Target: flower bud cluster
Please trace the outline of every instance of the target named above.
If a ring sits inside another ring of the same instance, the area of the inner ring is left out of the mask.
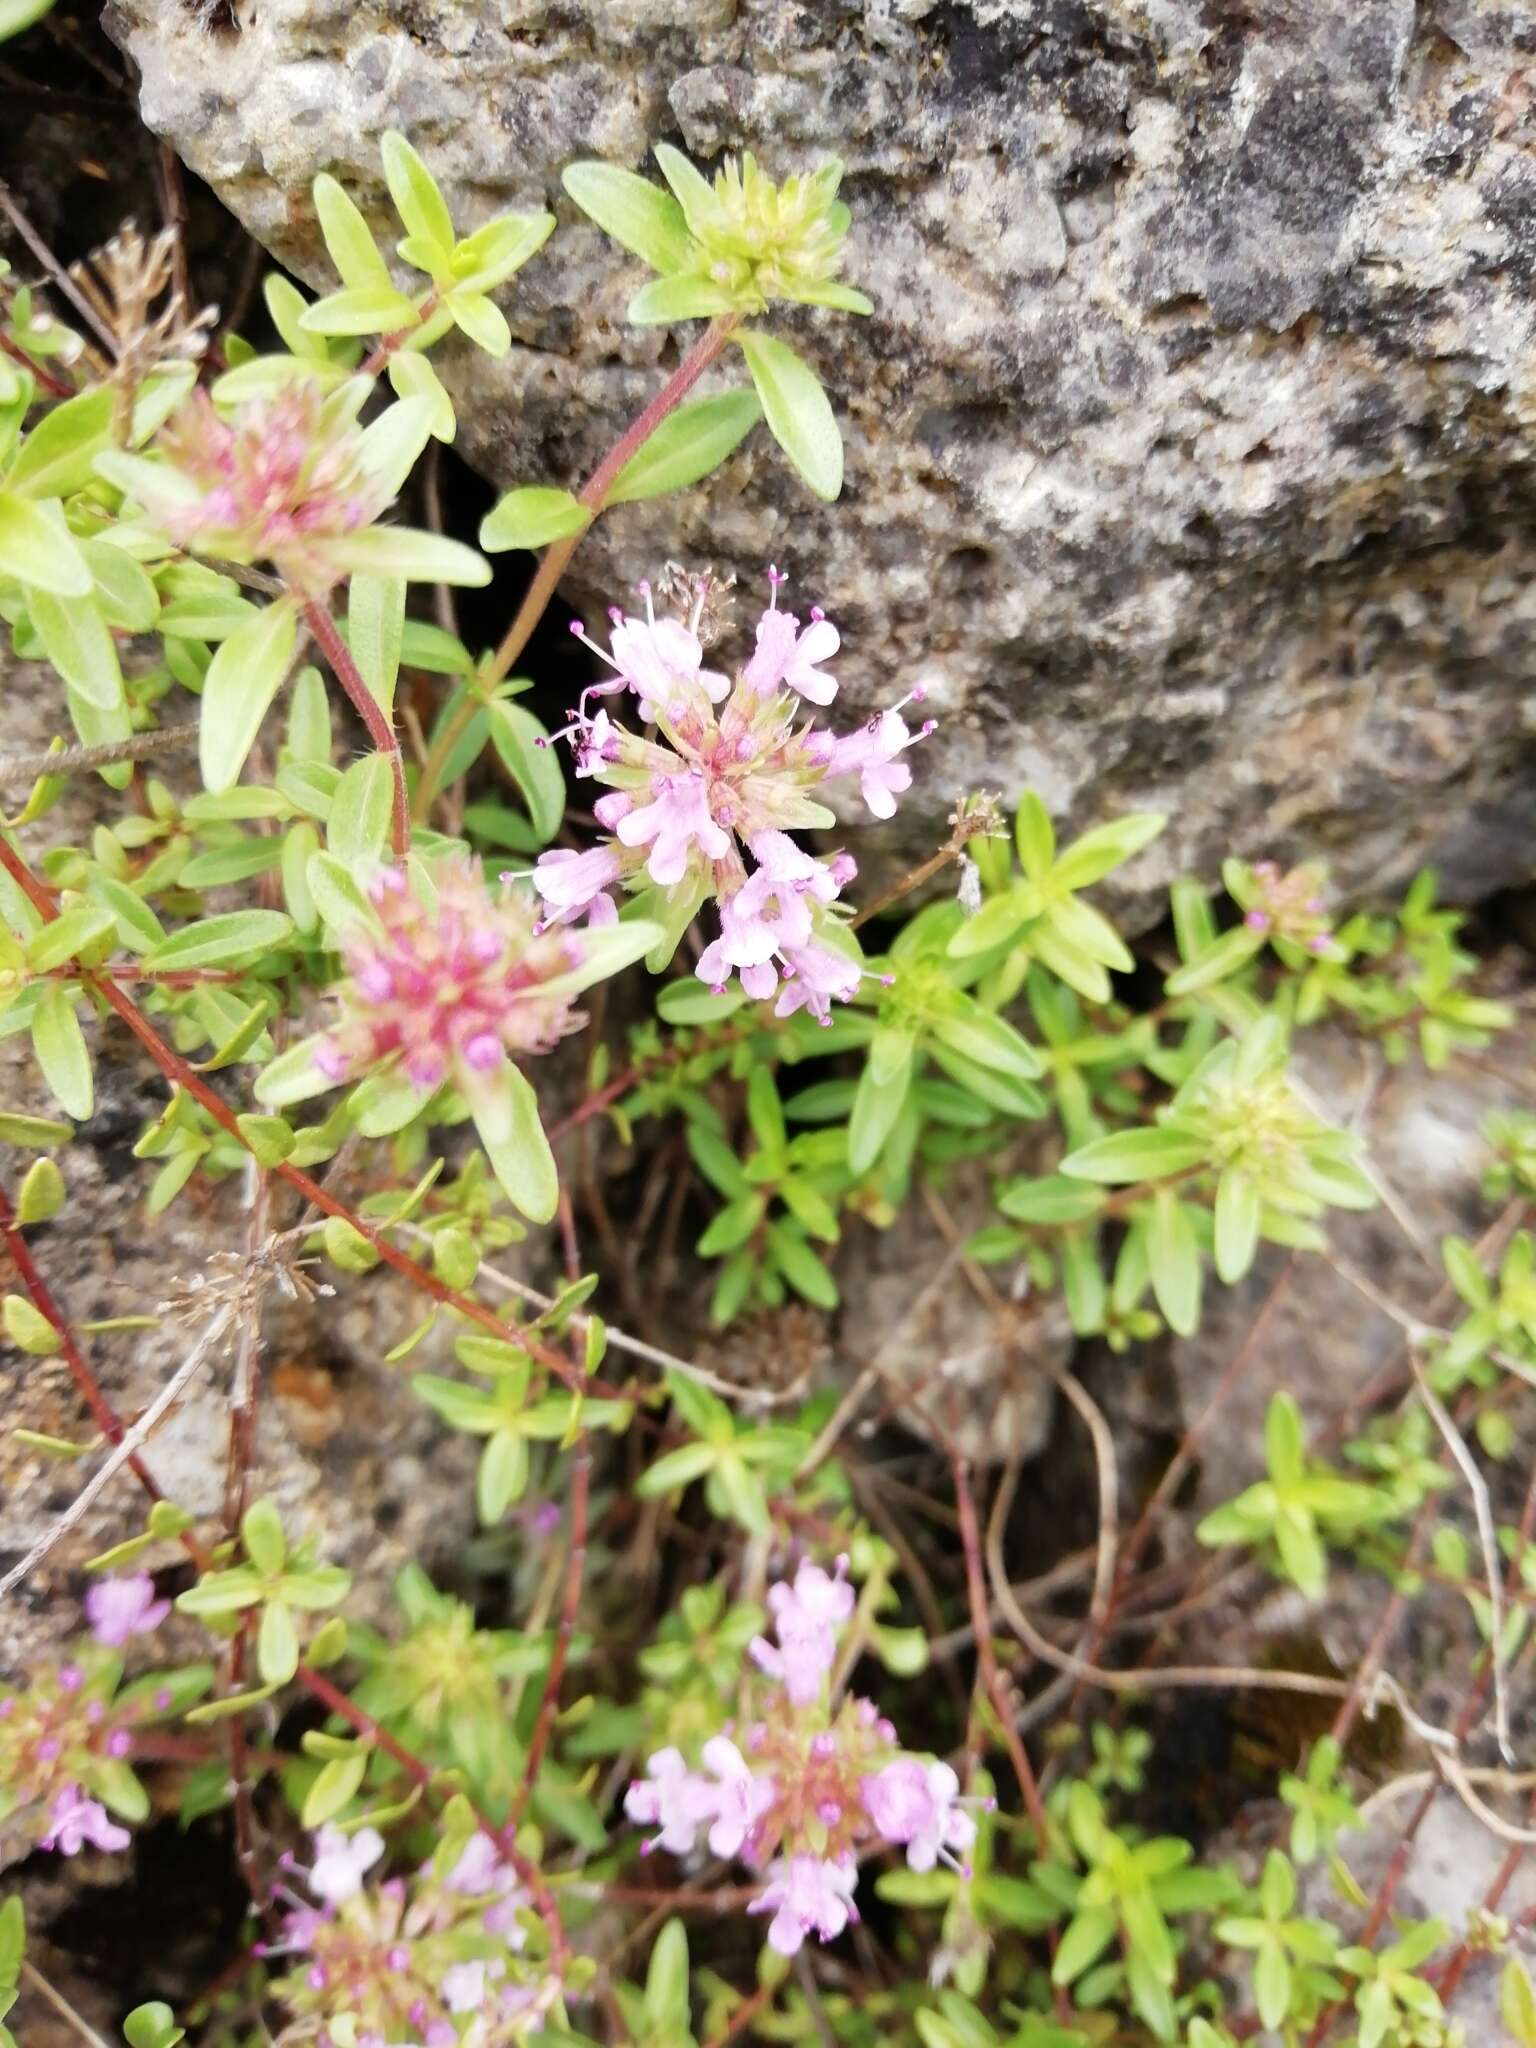
[[[766,1879],[748,1912],[769,1915],[768,1942],[780,1954],[793,1956],[812,1933],[825,1943],[858,1917],[855,1901],[859,1854],[874,1847],[900,1846],[910,1867],[925,1872],[941,1859],[959,1868],[977,1833],[953,1769],[941,1761],[902,1754],[893,1725],[867,1700],[849,1696],[835,1706],[829,1692],[841,1634],[853,1613],[854,1597],[840,1560],[835,1575],[806,1560],[792,1583],[773,1586],[768,1597],[776,1641],[758,1637],[749,1649],[768,1686],[739,1742],[726,1729],[704,1741],[696,1769],[673,1747],[650,1756],[645,1775],[630,1786],[625,1803],[629,1819],[658,1830],[646,1847],[686,1857],[703,1838],[715,1856],[738,1858]]]
[[[392,497],[387,480],[368,471],[363,433],[354,416],[368,389],[361,380],[327,395],[311,380],[297,378],[271,395],[247,401],[227,419],[203,392],[195,392],[161,432],[157,445],[170,463],[154,496],[149,509],[167,534],[181,545],[237,563],[271,560],[308,587],[332,583],[343,570],[325,565],[325,545],[372,523],[387,509]]]
[[[860,981],[857,962],[829,939],[836,900],[857,869],[848,854],[813,859],[788,836],[792,831],[834,826],[835,816],[811,794],[825,783],[856,776],[871,814],[888,819],[912,778],[904,753],[933,723],[911,731],[900,712],[921,690],[842,737],[796,717],[800,700],[822,707],[834,701],[838,685],[824,667],[841,645],[837,629],[815,608],[806,624],[776,605],[781,576],[770,570],[770,603],[757,622],[754,652],[733,678],[706,666],[700,624],[711,593],[706,579],[695,582],[684,616],[657,616],[649,586],[641,585],[645,617],[612,612],[611,652],[588,642],[615,675],[587,691],[566,735],[574,744],[578,774],[609,785],[593,809],[611,838],[584,854],[558,850],[543,855],[533,875],[552,922],[617,915],[609,890],[652,887],[665,902],[661,921],[676,931],[710,898],[719,906],[720,932],[699,961],[698,976],[718,989],[736,972],[749,996],[776,999],[777,1015],[803,1008],[825,1021],[831,1001],[851,998]],[[606,707],[588,714],[588,699],[631,693],[653,738],[615,722]]]
[[[539,922],[527,893],[509,889],[494,897],[475,861],[452,857],[429,877],[414,878],[401,868],[384,869],[369,886],[374,920],[354,926],[343,943],[348,977],[339,990],[342,1018],[321,1042],[314,1057],[322,1072],[333,1082],[359,1077],[387,1059],[396,1060],[413,1086],[429,1091],[447,1080],[486,1075],[501,1067],[505,1054],[545,1051],[583,1021],[558,983],[581,965],[585,949],[581,933],[551,931]]]
[[[307,1899],[286,1882],[276,1890],[285,1911],[279,1940],[262,1945],[263,1955],[288,1959],[287,1972],[270,1987],[291,2013],[301,2038],[318,2048],[460,2048],[509,2048],[537,2032],[559,1996],[558,1980],[523,1954],[536,1923],[525,1892],[487,1834],[474,1834],[441,1876],[438,1857],[408,1876],[365,1882],[385,1852],[382,1837],[368,1826],[349,1834],[329,1825],[315,1835],[313,1863],[306,1869],[286,1858],[290,1879],[303,1878]]]
[[[1318,868],[1305,865],[1283,872],[1274,861],[1262,860],[1248,869],[1239,899],[1245,907],[1244,923],[1249,930],[1269,938],[1285,940],[1318,954],[1329,952],[1332,928],[1320,890],[1322,878]]]

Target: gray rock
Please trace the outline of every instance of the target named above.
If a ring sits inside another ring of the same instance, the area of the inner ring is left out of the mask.
[[[849,442],[848,488],[836,509],[809,500],[759,432],[707,492],[615,512],[581,551],[571,594],[594,609],[670,556],[713,561],[754,585],[772,558],[844,628],[849,708],[857,714],[922,680],[941,719],[898,833],[926,845],[962,786],[1037,787],[1079,824],[1138,805],[1168,808],[1176,824],[1135,871],[1140,898],[1229,851],[1327,854],[1351,893],[1397,881],[1432,856],[1461,897],[1528,875],[1536,549],[1530,531],[1536,202],[1529,10],[1469,0],[1276,0],[1260,9],[1213,8],[1199,0],[709,0],[514,0],[472,9],[435,0],[272,0],[220,10],[218,29],[189,0],[112,0],[107,22],[141,70],[143,113],[280,259],[315,284],[327,279],[306,187],[329,169],[384,223],[378,137],[393,125],[413,136],[468,225],[503,207],[554,202],[565,231],[507,295],[516,343],[506,362],[446,351],[467,454],[498,482],[572,480],[656,387],[679,342],[622,324],[638,269],[570,215],[557,174],[578,156],[641,166],[651,140],[672,136],[703,160],[748,145],[777,170],[839,152],[855,217],[851,270],[878,302],[872,321],[795,314],[787,324],[833,389]]]

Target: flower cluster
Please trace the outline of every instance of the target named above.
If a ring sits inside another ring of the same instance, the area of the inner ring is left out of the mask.
[[[87,1645],[80,1659],[45,1667],[24,1691],[0,1690],[0,1822],[15,1816],[38,1846],[72,1856],[87,1844],[110,1852],[128,1847],[129,1833],[110,1819],[104,1798],[114,1805],[137,1804],[138,1785],[125,1761],[132,1747],[129,1724],[142,1716],[132,1704],[120,1708],[114,1700],[119,1667],[116,1658],[92,1656]]]
[[[1245,910],[1244,923],[1248,930],[1268,938],[1285,940],[1322,955],[1330,951],[1331,925],[1321,893],[1322,871],[1308,864],[1283,872],[1274,861],[1264,860],[1230,877],[1233,893]]]
[[[392,501],[388,480],[369,472],[364,434],[354,416],[368,388],[348,386],[328,395],[312,380],[295,379],[271,395],[247,401],[227,420],[205,393],[195,392],[162,431],[157,444],[170,466],[157,472],[137,469],[133,482],[164,531],[179,544],[234,562],[272,561],[309,586],[336,581],[347,565],[327,563],[327,545],[374,522]]]
[[[315,1061],[327,1079],[338,1082],[364,1074],[386,1060],[396,1061],[414,1087],[430,1091],[447,1080],[486,1075],[501,1067],[506,1053],[544,1052],[584,1020],[571,1008],[570,978],[583,962],[586,948],[579,933],[552,933],[538,924],[531,899],[512,889],[493,897],[476,862],[454,857],[416,886],[403,868],[384,869],[368,887],[375,917],[347,933],[343,950],[349,977],[340,988],[341,1020],[316,1046]]]
[[[475,2048],[507,2048],[536,2032],[558,1997],[558,1980],[523,1955],[538,1924],[525,1892],[488,1835],[476,1833],[440,1876],[436,1859],[409,1876],[364,1882],[385,1851],[378,1831],[365,1826],[350,1835],[327,1825],[316,1835],[314,1860],[306,1871],[287,1858],[289,1874],[303,1877],[309,1899],[282,1883],[276,1893],[285,1908],[280,1940],[263,1945],[262,1954],[291,1959],[288,1972],[271,1986],[315,2048],[454,2048],[471,2039]]]
[[[678,931],[710,897],[719,905],[720,931],[698,962],[698,976],[718,988],[736,971],[748,995],[776,999],[780,1016],[802,1007],[824,1020],[833,1000],[848,1000],[859,985],[858,962],[834,940],[833,906],[857,869],[848,854],[813,859],[788,836],[792,830],[832,827],[836,818],[810,794],[824,782],[856,776],[871,814],[888,819],[912,777],[905,750],[932,729],[931,720],[913,733],[900,713],[920,690],[843,737],[796,718],[799,700],[825,707],[838,688],[824,666],[841,644],[836,628],[815,608],[806,624],[776,605],[781,576],[770,570],[770,603],[757,622],[754,651],[733,679],[706,666],[700,622],[711,593],[707,578],[694,582],[683,616],[657,616],[649,586],[642,586],[644,618],[614,612],[610,652],[588,642],[615,674],[587,692],[570,728],[580,774],[610,785],[593,809],[613,838],[583,855],[559,850],[542,856],[533,876],[552,921],[614,916],[610,888],[654,888],[667,929]],[[616,723],[604,707],[589,716],[587,700],[633,692],[641,719],[656,728],[652,739]]]
[[[689,1855],[702,1833],[713,1855],[738,1858],[766,1876],[749,1912],[770,1915],[767,1940],[780,1954],[794,1955],[809,1935],[831,1941],[856,1917],[857,1855],[862,1849],[889,1844],[904,1849],[909,1867],[926,1872],[940,1859],[959,1867],[977,1832],[949,1765],[900,1753],[894,1728],[869,1701],[849,1696],[834,1708],[828,1693],[841,1631],[852,1615],[855,1599],[840,1562],[835,1575],[806,1560],[791,1584],[777,1584],[767,1596],[777,1642],[758,1637],[749,1649],[773,1688],[739,1744],[724,1730],[704,1742],[697,1770],[673,1747],[655,1753],[625,1796],[628,1818],[659,1830],[646,1847]]]

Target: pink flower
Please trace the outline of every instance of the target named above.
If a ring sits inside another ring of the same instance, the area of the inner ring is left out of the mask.
[[[658,1825],[659,1832],[646,1847],[661,1847],[675,1855],[687,1855],[693,1848],[700,1828],[715,1819],[719,1804],[718,1788],[689,1769],[681,1753],[670,1745],[648,1758],[646,1778],[634,1780],[625,1794],[625,1814],[638,1825]]]
[[[959,1780],[951,1767],[939,1760],[925,1765],[916,1759],[899,1758],[863,1780],[860,1790],[864,1807],[880,1833],[890,1841],[906,1845],[908,1866],[917,1871],[930,1871],[940,1859],[960,1869],[956,1858],[970,1849],[976,1837],[976,1823],[960,1806]]]
[[[650,846],[647,866],[652,879],[666,888],[682,880],[695,846],[710,861],[722,859],[730,851],[731,839],[710,813],[708,780],[696,771],[671,777],[659,777],[652,783],[652,801],[628,812],[618,826],[618,839],[627,847]]]
[[[898,756],[933,729],[934,721],[926,721],[917,734],[911,733],[896,707],[878,714],[856,732],[834,740],[826,772],[830,778],[858,773],[864,801],[873,816],[883,820],[895,816],[897,795],[911,787],[911,768]]]
[[[504,1868],[498,1850],[490,1835],[481,1829],[471,1838],[445,1882],[448,1889],[459,1893],[474,1894],[486,1893],[493,1889]]]
[[[717,1856],[729,1858],[740,1854],[759,1818],[775,1803],[779,1792],[772,1777],[756,1777],[734,1743],[722,1734],[704,1743],[701,1759],[717,1780],[715,1817],[708,1835],[709,1848]]]
[[[533,884],[544,901],[547,924],[570,924],[586,914],[593,923],[608,922],[618,914],[606,891],[618,881],[622,869],[619,854],[611,847],[599,846],[578,854],[573,849],[554,848],[541,855],[533,874]]]
[[[453,1964],[444,1971],[438,1988],[449,2013],[473,2013],[483,2009],[488,1993],[487,1979],[502,1975],[502,1967],[478,1958]]]
[[[727,677],[703,668],[703,648],[696,632],[700,607],[696,608],[690,623],[669,617],[656,620],[650,586],[643,582],[638,588],[647,608],[644,621],[627,615],[616,609],[612,613],[611,656],[575,624],[571,630],[638,696],[641,716],[648,722],[659,713],[666,716],[674,702],[694,689],[702,689],[711,701],[720,701],[730,688]],[[607,694],[616,686],[599,684],[590,694]]]
[[[337,1827],[326,1824],[315,1836],[316,1857],[308,1878],[310,1891],[330,1905],[339,1905],[357,1895],[362,1889],[364,1875],[384,1854],[385,1845],[382,1836],[373,1827],[365,1827],[350,1836]]]
[[[790,971],[781,986],[774,1014],[784,1017],[803,1007],[823,1023],[830,1022],[830,1002],[849,1001],[857,989],[860,977],[857,965],[845,955],[818,944],[786,948],[786,961]]]
[[[51,1806],[49,1831],[40,1839],[40,1847],[56,1850],[64,1856],[73,1856],[87,1843],[104,1851],[117,1851],[127,1847],[131,1839],[128,1831],[111,1822],[104,1807],[97,1801],[87,1798],[77,1785],[69,1785],[59,1792]]]
[[[887,817],[912,776],[899,756],[914,739],[896,709],[842,740],[797,717],[800,699],[830,704],[837,684],[822,666],[840,646],[837,630],[816,610],[803,632],[796,617],[777,608],[778,572],[773,570],[771,603],[757,622],[755,650],[732,682],[703,667],[703,615],[712,593],[701,578],[684,597],[682,616],[657,619],[647,585],[644,620],[615,612],[611,654],[589,641],[615,677],[588,690],[566,734],[575,747],[579,770],[610,786],[593,807],[615,860],[578,871],[573,860],[541,859],[535,882],[561,921],[611,886],[670,890],[675,906],[715,899],[723,928],[698,971],[713,987],[739,971],[747,992],[762,1001],[775,995],[782,970],[804,977],[780,1014],[805,1006],[820,1017],[857,987],[857,976],[820,946],[824,910],[855,870],[847,856],[817,862],[788,835],[834,822],[816,789],[832,773],[860,776],[870,808]],[[588,715],[586,698],[632,689],[657,732],[649,737],[616,724],[607,708]],[[601,886],[583,896],[592,871]],[[755,880],[764,869],[776,887]]]
[[[801,1563],[792,1586],[779,1583],[769,1589],[766,1602],[774,1617],[777,1648],[760,1636],[750,1643],[750,1652],[759,1667],[782,1681],[791,1701],[798,1707],[815,1702],[834,1661],[838,1629],[852,1616],[855,1592],[845,1579],[846,1559],[839,1559],[835,1578],[807,1559]]]
[[[487,1932],[500,1936],[514,1952],[520,1951],[526,1942],[526,1932],[518,1917],[520,1909],[527,1904],[527,1896],[511,1866],[504,1862],[491,1836],[481,1829],[471,1838],[444,1884],[452,1892],[475,1896],[490,1895],[493,1901],[485,1908],[481,1921]]]
[[[566,993],[545,994],[545,985],[567,977],[584,957],[581,935],[541,932],[531,898],[515,889],[493,898],[476,863],[454,857],[442,863],[433,876],[435,904],[418,895],[403,869],[383,870],[370,887],[375,919],[347,933],[342,951],[351,974],[340,990],[341,1021],[316,1050],[316,1062],[328,1080],[359,1076],[386,1060],[397,1060],[407,1079],[425,1091],[453,1078],[462,1084],[500,1068],[507,1052],[544,1051],[582,1022]]]
[[[133,1636],[151,1632],[163,1622],[170,1610],[170,1601],[155,1599],[152,1579],[147,1573],[107,1577],[95,1582],[84,1597],[86,1615],[96,1640],[107,1647],[122,1648]]]
[[[837,682],[818,668],[817,664],[831,659],[840,647],[840,634],[818,609],[811,612],[812,624],[800,634],[798,617],[778,611],[771,600],[770,608],[761,615],[756,631],[756,651],[744,669],[743,681],[759,695],[769,695],[785,684],[807,701],[823,706],[832,703],[837,693]],[[776,600],[777,584],[773,585],[773,595]]]
[[[836,1938],[856,1915],[852,1902],[857,1880],[857,1866],[852,1856],[826,1860],[810,1854],[799,1854],[777,1861],[770,1869],[770,1882],[748,1908],[751,1913],[771,1912],[774,1916],[768,1931],[769,1945],[786,1958],[797,1954],[808,1934],[815,1933],[822,1943]]]

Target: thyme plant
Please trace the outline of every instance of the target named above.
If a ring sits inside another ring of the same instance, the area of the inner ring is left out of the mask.
[[[1083,2048],[1123,2041],[1447,2048],[1464,2037],[1446,2008],[1463,1971],[1498,1955],[1510,2038],[1536,2042],[1536,2000],[1496,1908],[1459,1930],[1363,1897],[1347,1863],[1364,1777],[1346,1742],[1378,1674],[1341,1679],[1335,1732],[1292,1746],[1263,1855],[1148,1827],[1155,1732],[1118,1703],[1157,1692],[1158,1650],[1134,1679],[1126,1603],[1145,1523],[1096,1592],[1079,1653],[1033,1629],[981,1541],[969,1461],[942,1443],[944,1545],[901,1528],[861,1481],[846,1398],[808,1372],[778,1391],[610,1329],[602,1259],[584,1270],[567,1138],[600,1120],[687,1163],[721,1359],[751,1313],[838,1308],[837,1247],[984,1166],[991,1210],[953,1254],[1028,1323],[1053,1311],[1124,1358],[1199,1330],[1212,1291],[1244,1282],[1266,1246],[1326,1259],[1333,1217],[1379,1199],[1366,1141],[1324,1114],[1297,1064],[1307,1031],[1330,1020],[1398,1064],[1478,1055],[1512,1024],[1424,874],[1398,910],[1338,911],[1322,867],[1227,862],[1222,899],[1191,878],[1170,891],[1171,957],[1135,949],[1093,893],[1157,839],[1161,816],[1120,816],[1062,844],[1044,799],[955,790],[949,838],[899,886],[858,905],[859,811],[887,820],[922,769],[916,690],[840,723],[837,626],[812,596],[814,562],[769,566],[756,616],[702,564],[663,572],[616,607],[568,727],[551,736],[516,670],[570,557],[607,508],[702,486],[748,436],[765,432],[810,492],[836,499],[843,455],[834,409],[794,334],[870,308],[843,275],[851,219],[831,161],[774,180],[749,155],[710,179],[660,143],[660,183],[607,163],[572,165],[568,198],[645,267],[631,321],[706,325],[586,480],[519,485],[465,541],[394,516],[427,449],[456,433],[441,347],[507,354],[519,271],[559,259],[550,212],[456,224],[423,156],[395,134],[383,146],[393,251],[331,176],[312,195],[338,285],[315,299],[271,276],[261,348],[183,301],[160,243],[126,236],[99,262],[96,332],[14,282],[0,333],[0,606],[15,654],[51,671],[53,746],[0,838],[0,1031],[27,1039],[57,1116],[4,1111],[5,1336],[21,1358],[61,1358],[83,1403],[79,1429],[26,1447],[150,1494],[141,1524],[91,1564],[78,1628],[0,1693],[0,1826],[7,1849],[123,1871],[155,1811],[208,1831],[227,1808],[251,1904],[240,1952],[181,2012],[157,1996],[122,2018],[127,2043],[402,2048],[834,2041],[942,2048]],[[550,1544],[555,1574],[496,1622],[412,1564],[384,1627],[359,1621],[352,1579],[269,1493],[238,1392],[226,1517],[167,1500],[140,1452],[159,1416],[118,1416],[49,1262],[46,1227],[71,1197],[54,1153],[94,1114],[102,1024],[115,1018],[166,1099],[137,1140],[150,1215],[241,1175],[268,1200],[274,1228],[205,1300],[207,1352],[256,1329],[266,1289],[392,1265],[423,1297],[390,1362],[446,1325],[457,1371],[402,1373],[396,1391],[478,1446],[474,1502],[489,1557]],[[1199,1522],[1198,1540],[1236,1570],[1321,1599],[1341,1559],[1411,1600],[1431,1569],[1464,1600],[1484,1646],[1462,1722],[1436,1763],[1467,1789],[1459,1753],[1525,1649],[1533,1532],[1490,1503],[1536,1357],[1529,1118],[1490,1128],[1488,1193],[1511,1227],[1443,1245],[1450,1315],[1409,1329],[1409,1365],[1338,1445],[1281,1389],[1269,1405],[1265,1474]],[[479,649],[427,616],[415,592],[492,582],[491,554],[542,551],[500,644]],[[552,1298],[507,1281],[496,1254],[559,1216],[569,1280]],[[588,1567],[635,1569],[666,1544],[657,1612],[605,1610]],[[0,1910],[0,2005],[39,1988],[16,1894]],[[73,780],[103,787],[87,841],[35,844]],[[1058,1664],[1071,1689],[1031,1752],[1029,1657]],[[540,1074],[571,1040],[584,1050],[584,1093],[558,1118]],[[576,1004],[621,974],[636,1023],[598,1028]],[[560,748],[600,795],[568,822]],[[424,725],[402,717],[401,682],[437,679]],[[161,750],[195,719],[196,778]],[[1454,1516],[1472,1478],[1480,1546]],[[168,1629],[203,1655],[168,1662]]]

